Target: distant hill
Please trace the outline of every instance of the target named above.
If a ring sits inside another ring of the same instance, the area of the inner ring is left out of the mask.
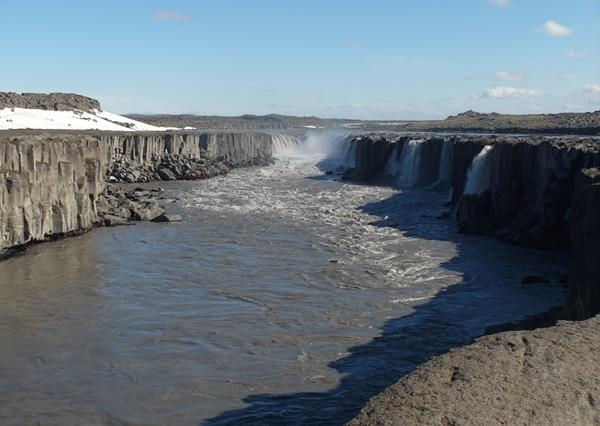
[[[304,117],[289,116],[276,114],[262,115],[243,115],[234,117],[212,116],[155,114],[157,115],[128,114],[127,117],[140,121],[157,126],[168,127],[193,127],[199,129],[288,129],[311,128],[330,128],[339,127],[347,123],[360,122],[356,120],[332,119],[324,119],[312,116]]]
[[[234,117],[187,115],[153,115],[131,114],[126,116],[133,119],[157,126],[183,128],[187,126],[203,129],[289,129],[312,128],[342,128],[353,131],[376,131],[447,132],[549,134],[600,135],[600,112],[520,115],[510,115],[494,113],[485,114],[472,111],[467,111],[458,115],[450,116],[443,120],[422,121],[326,119],[315,117],[300,117],[275,114],[263,115],[245,115]]]
[[[454,116],[450,116],[443,120],[431,121],[411,122],[395,126],[396,130],[415,131],[452,132],[497,133],[510,133],[563,134],[600,135],[600,111],[584,113],[532,114],[528,115],[512,115],[493,113],[485,114],[472,111],[468,111]]]

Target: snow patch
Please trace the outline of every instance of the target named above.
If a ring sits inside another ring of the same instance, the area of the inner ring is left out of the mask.
[[[177,128],[170,128],[154,126],[104,111],[93,110],[93,112],[73,111],[58,111],[34,109],[16,108],[5,108],[0,110],[0,130],[27,129],[72,130],[93,130],[116,131],[155,131],[178,130]]]

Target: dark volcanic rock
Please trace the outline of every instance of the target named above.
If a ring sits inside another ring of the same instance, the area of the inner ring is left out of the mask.
[[[576,179],[572,208],[570,214],[570,231],[573,249],[572,269],[567,298],[566,315],[574,319],[588,318],[600,312],[600,169],[586,169],[579,173]]]
[[[491,181],[489,190],[478,196],[465,196],[460,200],[457,213],[460,228],[466,232],[492,234],[502,239],[521,245],[539,248],[568,247],[570,243],[567,216],[570,207],[575,173],[588,161],[593,161],[598,156],[597,152],[587,151],[587,147],[573,142],[566,144],[560,141],[511,139],[496,140],[488,155],[491,166]]]
[[[355,167],[346,171],[343,177],[350,180],[363,181],[370,180],[383,174],[386,165],[388,161],[393,148],[392,140],[385,137],[375,136],[373,137],[365,136],[351,141],[350,143],[356,144],[355,157]],[[394,143],[403,143],[401,140]]]
[[[183,220],[181,216],[180,215],[164,213],[152,219],[152,222],[166,223],[169,222],[180,222]]]
[[[107,226],[115,226],[127,224],[130,221],[150,221],[164,214],[164,209],[155,198],[157,193],[135,191],[131,192],[127,192],[113,185],[107,184],[105,189],[98,198],[97,203],[98,216],[100,220],[99,224]]]
[[[24,93],[0,92],[0,109],[13,107],[18,108],[36,109],[62,111],[79,111],[90,112],[94,110],[101,110],[100,104],[97,100],[87,97],[70,93],[51,93],[47,94],[33,93]]]

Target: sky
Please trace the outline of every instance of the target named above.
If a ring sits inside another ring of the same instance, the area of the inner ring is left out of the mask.
[[[387,120],[442,118],[471,109],[481,112],[519,113],[600,111],[600,0],[177,0],[106,0],[98,1],[36,0],[0,0],[0,91],[27,92],[74,92],[100,99],[104,109],[117,113],[188,113],[210,115],[275,114]]]

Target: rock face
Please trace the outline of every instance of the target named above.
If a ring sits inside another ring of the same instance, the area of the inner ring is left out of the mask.
[[[0,109],[9,108],[19,108],[64,111],[80,111],[89,112],[95,110],[101,110],[100,104],[97,100],[87,97],[75,94],[63,93],[52,93],[48,94],[32,93],[24,93],[0,92]]]
[[[263,166],[272,163],[274,135],[263,133],[249,132],[245,133],[165,134],[155,134],[128,136],[101,136],[110,149],[110,161],[109,180],[116,182],[142,182],[183,179],[203,179],[227,173],[231,168],[249,166]],[[295,138],[287,137],[287,141],[291,144],[297,143]]]
[[[0,174],[2,181],[0,188],[0,254],[8,249],[84,231],[101,224],[114,225],[130,220],[153,220],[164,212],[155,202],[136,195],[130,195],[106,187],[106,180],[113,176],[113,181],[130,182],[179,179],[198,179],[225,173],[232,167],[269,164],[272,160],[273,135],[257,133],[187,133],[141,133],[136,135],[100,133],[85,135],[32,132],[7,132],[0,135]]]
[[[433,182],[448,179],[452,186],[452,201],[459,229],[467,233],[492,235],[515,244],[538,248],[573,248],[574,268],[565,312],[572,318],[587,318],[600,312],[600,277],[597,267],[600,251],[600,221],[598,217],[598,188],[596,171],[579,172],[585,168],[600,166],[600,141],[579,139],[555,139],[539,137],[452,136],[447,138],[415,136],[378,136],[362,136],[351,141],[355,153],[356,167],[347,171],[345,178],[358,180],[381,181],[392,172],[396,176],[394,183],[404,186],[428,186]],[[451,157],[443,160],[449,152]],[[442,167],[444,160],[449,164]]]
[[[570,247],[568,218],[567,213],[570,208],[573,191],[575,174],[588,162],[593,163],[597,157],[596,149],[578,142],[568,143],[544,141],[503,140],[495,143],[487,158],[491,173],[489,189],[480,195],[462,197],[458,203],[457,218],[461,229],[466,232],[493,234],[504,240],[521,245],[540,248]]]
[[[572,206],[570,213],[570,233],[573,244],[573,254],[571,278],[566,304],[569,316],[576,319],[588,318],[596,313],[600,312],[600,168],[582,170],[575,179],[575,189]]]
[[[375,137],[365,136],[350,141],[350,143],[355,144],[355,167],[347,171],[345,176],[347,179],[359,181],[368,181],[381,176],[389,159],[393,149],[393,143],[403,144],[405,139],[401,138],[397,139],[383,136]]]
[[[106,167],[106,150],[98,138],[87,136],[76,137],[66,136],[60,137],[30,136],[26,138],[15,137],[0,141],[0,174],[2,181],[0,188],[0,249],[23,245],[35,241],[50,239],[91,228],[97,221],[96,201],[104,186],[104,175]]]
[[[409,186],[428,186],[440,179],[448,179],[453,188],[453,199],[456,203],[461,197],[466,181],[467,171],[473,159],[489,141],[481,138],[472,138],[456,136],[445,138],[438,137],[408,136],[378,136],[364,136],[353,139],[349,142],[355,145],[353,152],[355,153],[355,167],[348,170],[345,175],[346,179],[361,181],[384,181],[391,170],[390,159],[394,164],[398,173],[402,173],[405,166],[409,164],[413,167],[413,180]],[[445,143],[451,144],[449,162],[446,172],[448,176],[440,176],[440,166]],[[405,151],[412,141],[418,141],[419,149],[414,151],[415,157],[412,161],[404,161]]]

